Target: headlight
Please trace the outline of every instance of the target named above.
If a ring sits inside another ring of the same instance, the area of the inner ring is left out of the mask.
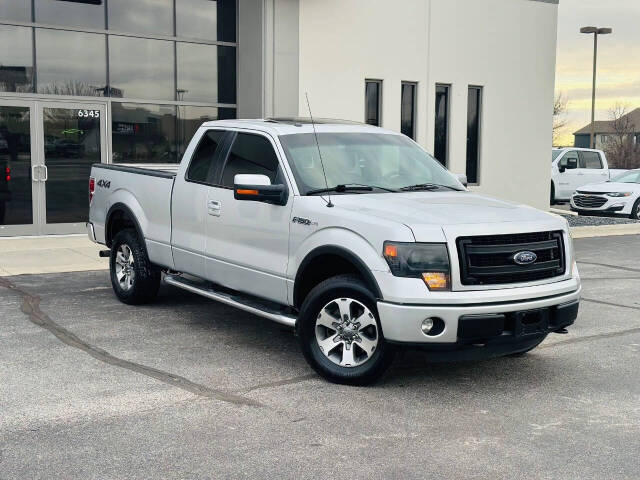
[[[384,245],[383,255],[387,262],[393,275],[398,277],[421,278],[430,290],[441,291],[447,291],[451,289],[450,272],[450,264],[447,246],[443,243],[403,243],[386,241]]]
[[[627,197],[632,195],[632,192],[610,192],[605,194],[605,195],[611,197]]]

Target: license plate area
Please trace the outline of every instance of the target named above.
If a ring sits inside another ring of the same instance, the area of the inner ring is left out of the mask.
[[[510,315],[512,317],[514,337],[524,337],[532,335],[548,334],[550,319],[550,308],[545,308],[543,309],[539,309],[515,312]]]

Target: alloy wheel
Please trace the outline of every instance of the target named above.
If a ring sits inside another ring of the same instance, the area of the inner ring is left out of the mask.
[[[352,368],[364,364],[372,357],[377,347],[379,338],[378,327],[374,315],[362,302],[349,298],[338,298],[327,303],[320,311],[317,317],[315,327],[316,340],[321,352],[331,361],[339,366]]]
[[[120,287],[124,290],[128,290],[132,288],[135,276],[134,261],[134,257],[130,247],[126,244],[121,244],[116,252],[115,265],[115,271],[117,280]]]

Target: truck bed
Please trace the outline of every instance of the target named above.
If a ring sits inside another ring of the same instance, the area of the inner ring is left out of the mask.
[[[93,164],[90,176],[95,179],[95,189],[90,211],[90,221],[94,227],[96,240],[101,243],[106,243],[106,220],[111,210],[119,205],[125,205],[131,212],[138,223],[139,229],[143,232],[149,257],[154,263],[171,268],[173,264],[170,245],[171,235],[171,194],[175,178],[179,165],[111,164]]]

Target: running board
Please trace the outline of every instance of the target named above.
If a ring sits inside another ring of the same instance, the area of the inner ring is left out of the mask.
[[[296,322],[296,318],[287,312],[285,308],[271,302],[235,292],[231,292],[221,288],[217,289],[211,284],[188,279],[178,275],[168,274],[164,276],[164,282],[168,284],[234,307],[290,327],[294,327]]]

